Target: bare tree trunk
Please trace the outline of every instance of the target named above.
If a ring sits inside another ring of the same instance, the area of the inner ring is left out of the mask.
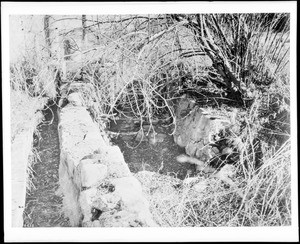
[[[86,47],[86,15],[82,15],[82,49],[84,50]]]
[[[86,15],[82,15],[82,35],[81,50],[81,60],[82,66],[84,61],[83,56],[83,52],[86,50],[87,46],[86,28]]]
[[[67,40],[64,40],[64,60],[70,60],[71,58],[72,51],[71,48],[71,44],[69,39],[65,39]]]
[[[50,32],[51,32],[49,26],[49,21],[51,16],[49,15],[45,15],[44,18],[44,27],[45,37],[46,47],[48,51],[49,55],[49,57],[52,57],[51,47]]]

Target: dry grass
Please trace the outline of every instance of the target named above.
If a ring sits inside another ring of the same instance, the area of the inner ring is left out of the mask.
[[[237,213],[237,215],[245,216],[242,220],[241,224],[248,223],[251,225],[265,226],[282,225],[291,225],[291,172],[290,149],[291,143],[289,139],[282,145],[280,149],[276,151],[270,149],[264,152],[263,165],[259,171],[251,174],[248,178],[243,180],[245,187],[243,191],[244,193],[244,197]]]
[[[26,183],[26,188],[27,192],[30,192],[31,190],[36,188],[33,182],[35,173],[33,169],[34,164],[40,162],[40,157],[38,151],[35,149],[37,148],[32,148],[32,149],[28,157],[27,169],[26,176],[27,176]]]
[[[290,141],[287,141],[276,153],[269,151],[265,154],[264,164],[260,171],[246,178],[238,168],[236,176],[231,179],[236,186],[229,185],[220,178],[199,176],[191,180],[187,179],[183,181],[170,177],[148,172],[140,172],[135,175],[141,182],[145,193],[150,203],[150,208],[156,222],[163,227],[178,227],[231,226],[283,226],[291,224],[290,161]]]
[[[29,128],[35,128],[41,122],[43,117],[40,111],[37,110],[41,110],[46,102],[46,99],[36,98],[28,96],[25,92],[13,90],[11,90],[11,142],[13,143],[15,136],[20,133],[20,132]]]

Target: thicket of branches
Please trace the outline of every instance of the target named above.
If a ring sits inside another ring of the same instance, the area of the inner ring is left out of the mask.
[[[166,113],[175,119],[171,104],[173,100],[188,92],[195,94],[201,101],[201,93],[213,98],[219,105],[229,100],[231,106],[236,106],[257,111],[257,125],[268,134],[273,133],[276,138],[288,135],[289,108],[289,14],[174,14],[172,15],[73,16],[45,16],[44,21],[44,31],[47,40],[45,46],[47,50],[51,50],[51,45],[64,44],[64,56],[52,51],[49,60],[55,60],[61,68],[63,62],[68,61],[70,73],[63,76],[70,80],[84,80],[91,83],[97,89],[98,114],[106,114],[110,116],[116,112],[137,119],[150,122],[161,112]],[[70,21],[77,21],[78,28],[71,26],[62,28],[63,24]],[[59,32],[54,32],[58,25]]]
[[[35,53],[40,52],[39,60],[27,58],[22,63],[22,68],[12,66],[12,74],[22,74],[22,80],[27,80],[27,88],[39,86],[44,81],[45,71],[50,69],[51,76],[56,78],[52,71],[62,71],[63,63],[67,61],[74,63],[68,68],[72,74],[63,74],[63,78],[74,79],[85,79],[94,84],[98,91],[101,101],[105,101],[102,108],[104,113],[112,113],[119,104],[130,109],[135,117],[146,117],[150,121],[158,110],[169,108],[170,100],[188,90],[192,90],[201,93],[206,87],[215,88],[220,96],[224,96],[243,106],[250,106],[257,92],[261,94],[277,81],[288,82],[287,78],[283,75],[289,64],[289,49],[286,44],[289,37],[289,16],[285,14],[172,14],[174,15],[100,16],[45,16],[43,20],[43,29],[35,35],[44,36],[45,41],[35,48]],[[75,23],[78,27],[71,26],[64,23]],[[51,70],[50,66],[57,68]]]

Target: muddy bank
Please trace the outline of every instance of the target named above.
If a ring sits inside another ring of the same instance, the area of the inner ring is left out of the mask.
[[[51,102],[43,112],[45,117],[44,122],[39,125],[38,127],[41,137],[39,141],[35,146],[41,160],[33,166],[34,174],[33,183],[36,189],[32,189],[26,196],[26,202],[24,214],[24,227],[65,227],[69,226],[68,219],[64,217],[61,211],[62,203],[62,198],[56,194],[59,184],[58,179],[59,181],[58,173],[60,154],[59,141],[57,128],[58,124],[57,111],[56,113],[57,107],[55,103]]]

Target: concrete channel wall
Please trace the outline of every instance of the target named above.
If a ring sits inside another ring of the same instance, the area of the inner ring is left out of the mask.
[[[70,220],[71,226],[94,227],[139,227],[157,226],[153,219],[149,209],[149,205],[142,192],[141,184],[131,173],[118,146],[112,146],[104,132],[100,130],[98,124],[94,122],[88,110],[89,106],[84,98],[84,91],[89,88],[86,84],[80,83],[73,83],[62,88],[63,100],[68,104],[64,106],[60,103],[61,107],[58,111],[59,115],[59,123],[58,127],[60,143],[60,164],[59,168],[60,190],[63,196],[63,207],[64,213]]]
[[[31,153],[33,141],[33,134],[36,127],[42,120],[43,116],[42,112],[36,112],[33,117],[31,122],[28,124],[24,120],[24,125],[20,131],[15,137],[11,145],[11,173],[12,205],[12,227],[23,227],[23,213],[25,208],[26,192],[27,181],[28,175],[27,171],[29,159],[29,156]],[[36,111],[42,109],[46,101],[42,101],[36,104]]]
[[[28,159],[31,149],[33,133],[33,129],[28,129],[17,136],[14,141],[11,148],[12,154],[12,161],[11,165],[12,173],[12,227],[23,227],[23,212],[25,207],[26,189],[26,174],[27,166]]]

